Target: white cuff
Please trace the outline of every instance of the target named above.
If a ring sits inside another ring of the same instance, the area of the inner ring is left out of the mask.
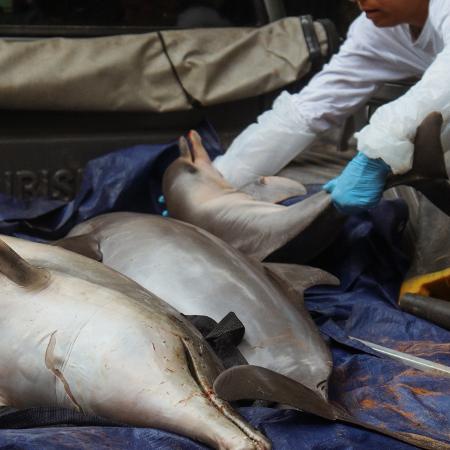
[[[414,152],[414,146],[412,142],[406,139],[400,140],[386,134],[386,130],[380,130],[376,127],[372,125],[368,125],[359,132],[354,135],[358,140],[358,151],[362,152],[368,157],[374,159],[381,158],[385,163],[389,165],[394,174],[402,174],[408,172],[412,167]]]

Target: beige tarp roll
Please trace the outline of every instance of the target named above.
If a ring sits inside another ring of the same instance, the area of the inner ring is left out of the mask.
[[[187,110],[191,108],[163,49],[163,41],[175,69],[186,91],[202,104],[206,106],[263,94],[299,79],[310,70],[309,54],[299,18],[286,18],[260,28],[226,28],[164,31],[161,38],[155,33],[83,39],[51,38],[26,41],[14,40],[0,40],[0,104],[2,109],[112,111],[154,111],[161,112]],[[316,33],[324,55],[327,50],[327,35],[321,24],[315,22]]]

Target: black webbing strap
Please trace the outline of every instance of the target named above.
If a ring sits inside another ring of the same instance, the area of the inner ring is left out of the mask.
[[[32,408],[21,410],[14,410],[11,408],[3,408],[7,411],[0,412],[0,429],[20,429],[41,427],[64,426],[107,426],[111,427],[128,426],[119,423],[110,421],[106,419],[96,416],[90,416],[71,410],[54,407],[42,407],[38,408]]]
[[[317,37],[312,16],[308,15],[303,15],[299,17],[306,43],[308,48],[309,54],[309,58],[312,66],[312,70],[316,71],[321,68],[323,62],[323,58],[319,41]]]
[[[200,101],[193,97],[187,90],[184,86],[180,77],[171,59],[167,49],[166,43],[162,34],[159,30],[157,34],[161,44],[164,53],[169,63],[174,76],[182,91],[188,103],[194,108],[199,108],[203,106]]]
[[[338,52],[343,40],[339,35],[335,24],[329,19],[319,19],[316,21],[322,25],[326,33],[327,37],[327,41],[328,47],[326,57],[328,61],[332,56]]]
[[[235,314],[231,312],[223,319],[218,323],[206,316],[186,316],[202,334],[211,346],[216,354],[222,362],[226,369],[237,365],[249,364],[237,348],[241,341],[245,333],[245,327]]]

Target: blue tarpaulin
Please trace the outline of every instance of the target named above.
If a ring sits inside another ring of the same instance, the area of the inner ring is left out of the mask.
[[[330,384],[330,398],[348,411],[360,421],[409,436],[423,437],[423,442],[436,448],[450,448],[450,379],[418,371],[394,361],[377,356],[369,349],[347,338],[352,336],[416,355],[450,366],[450,333],[430,323],[400,311],[396,305],[399,286],[409,264],[400,250],[399,243],[408,215],[406,205],[400,201],[383,201],[377,208],[349,219],[334,244],[311,263],[339,276],[341,287],[315,287],[306,292],[306,303],[314,319],[328,341],[333,353],[334,369]],[[161,194],[161,179],[165,168],[177,155],[176,141],[160,146],[141,145],[106,155],[90,162],[79,194],[68,204],[44,200],[28,203],[0,196],[0,232],[35,239],[54,239],[63,236],[73,225],[101,213],[124,210],[159,214],[164,207],[156,201]],[[266,408],[240,408],[241,413],[272,440],[274,449],[321,450],[374,449],[407,450],[415,447],[375,432],[344,423],[334,423],[297,411]],[[205,447],[186,438],[157,430],[121,427],[60,427],[13,430],[0,430],[0,449],[42,449],[85,448],[176,449],[197,450]],[[204,125],[198,129],[212,158],[221,152],[217,137],[211,127]]]

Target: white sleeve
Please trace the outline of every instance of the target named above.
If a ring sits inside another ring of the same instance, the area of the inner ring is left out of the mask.
[[[295,95],[294,101],[298,109],[299,121],[307,125],[308,129],[317,133],[339,125],[368,100],[383,82],[403,79],[415,75],[410,68],[394,59],[390,50],[396,40],[394,31],[375,27],[372,22],[362,14],[352,25],[349,31],[348,38],[342,46],[338,54],[333,57],[328,65],[323,68],[300,93]]]
[[[413,156],[413,142],[417,128],[428,114],[435,111],[441,112],[447,121],[450,114],[450,12],[446,19],[439,24],[445,44],[444,48],[424,74],[421,80],[402,97],[378,109],[372,117],[369,125],[360,132],[358,138],[358,149],[371,158],[381,158],[389,165],[394,173],[404,173],[411,169]]]
[[[275,101],[272,108],[258,117],[257,122],[250,125],[234,140],[225,155],[217,157],[213,164],[232,185],[240,187],[262,176],[275,174],[310,145],[318,133],[330,128],[339,123],[366,101],[383,81],[410,76],[409,72],[382,51],[394,39],[389,39],[364,16],[360,16],[352,26],[347,40],[340,51],[324,69],[298,94],[281,93]]]

